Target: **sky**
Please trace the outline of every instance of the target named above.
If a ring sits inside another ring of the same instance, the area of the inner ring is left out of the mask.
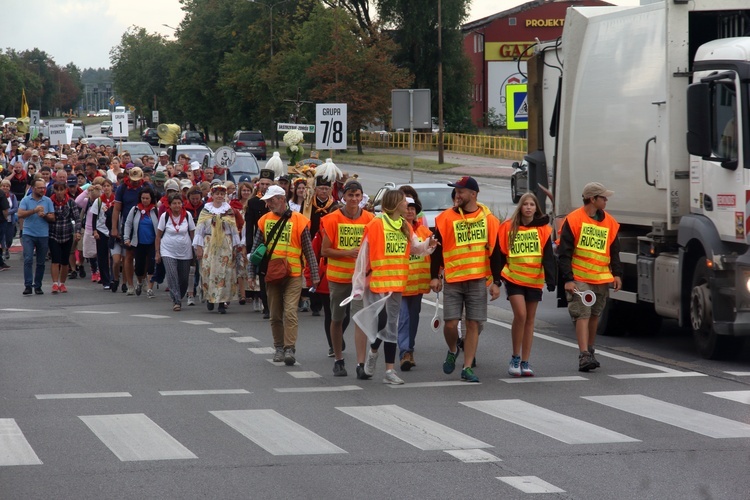
[[[32,10],[24,1],[4,2],[2,10],[6,25],[0,32],[0,49],[4,52],[8,47],[20,51],[37,48],[47,53],[61,67],[73,62],[79,69],[94,68],[106,68],[110,66],[109,54],[111,49],[119,43],[123,32],[129,27],[135,25],[145,28],[149,32],[156,32],[169,37],[174,31],[162,25],[178,26],[184,14],[178,0],[35,0]],[[503,11],[525,2],[527,0],[473,0],[468,21],[474,20]],[[7,20],[32,20],[34,28],[11,29],[12,22]],[[612,4],[625,5],[638,5],[640,0],[609,0]]]

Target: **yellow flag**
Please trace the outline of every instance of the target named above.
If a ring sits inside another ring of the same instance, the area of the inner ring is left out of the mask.
[[[22,96],[21,111],[20,118],[24,118],[29,116],[29,108],[26,97],[25,93],[25,89],[22,89]]]

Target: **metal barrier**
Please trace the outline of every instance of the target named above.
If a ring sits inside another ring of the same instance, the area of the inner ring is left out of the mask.
[[[515,137],[475,135],[466,134],[444,133],[444,150],[459,153],[521,161],[527,151],[527,139]],[[409,149],[409,132],[382,132],[361,132],[362,146],[366,147],[388,149]],[[438,134],[430,133],[414,133],[414,151],[436,151],[438,144]],[[350,145],[356,143],[356,136],[352,134]]]

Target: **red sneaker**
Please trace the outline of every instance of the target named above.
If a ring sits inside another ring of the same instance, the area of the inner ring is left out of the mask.
[[[64,283],[62,284],[60,284],[59,289],[60,292],[63,293],[67,293],[68,291]]]
[[[60,288],[56,283],[52,285],[51,293],[53,294],[57,294],[60,290]]]

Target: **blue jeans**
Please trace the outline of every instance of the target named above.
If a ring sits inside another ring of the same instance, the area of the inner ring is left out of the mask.
[[[45,262],[48,251],[48,237],[36,237],[23,234],[21,242],[22,242],[24,265],[24,283],[25,287],[41,288],[42,281],[45,270]],[[33,275],[33,283],[32,280],[32,270],[34,255],[34,250],[36,250],[36,269]]]
[[[422,294],[412,296],[402,297],[401,301],[398,325],[398,343],[400,354],[400,358],[403,358],[404,353],[414,351],[415,340],[418,328],[422,301]]]

